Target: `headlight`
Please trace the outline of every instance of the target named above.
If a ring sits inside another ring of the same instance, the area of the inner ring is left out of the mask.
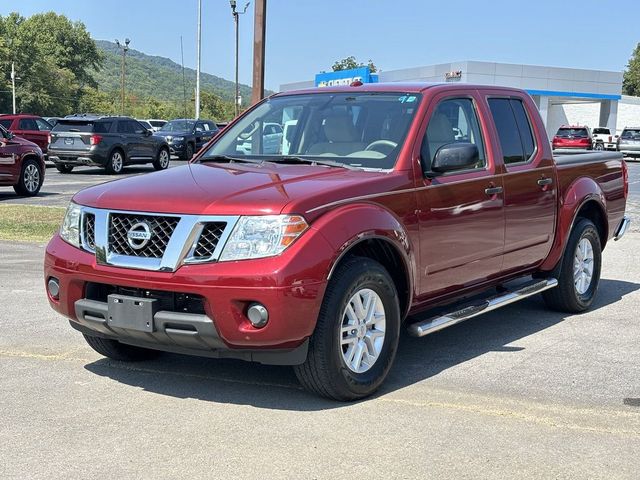
[[[220,257],[220,261],[238,260],[260,258],[278,255],[296,240],[308,227],[304,218],[296,215],[270,215],[268,216],[245,216],[240,218],[229,238]]]
[[[66,211],[60,230],[60,235],[63,240],[76,247],[80,248],[80,225],[81,213],[82,211],[80,206],[74,203],[70,203]]]

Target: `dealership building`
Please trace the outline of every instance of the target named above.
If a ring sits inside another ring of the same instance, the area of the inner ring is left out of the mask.
[[[357,79],[365,82],[457,82],[522,88],[532,96],[541,113],[549,134],[554,135],[560,125],[587,125],[592,128],[600,126],[607,127],[619,133],[625,126],[640,126],[640,98],[622,96],[622,72],[605,71],[474,61],[457,62],[385,71],[372,76],[366,68],[317,74],[315,80],[284,84],[280,86],[281,91],[348,83]]]

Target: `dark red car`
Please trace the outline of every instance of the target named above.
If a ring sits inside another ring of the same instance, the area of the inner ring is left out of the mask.
[[[549,308],[578,313],[590,308],[598,290],[603,249],[611,240],[621,238],[630,224],[625,212],[628,187],[626,166],[620,153],[588,153],[554,157],[537,107],[528,93],[518,89],[460,84],[359,84],[276,94],[260,102],[230,124],[187,165],[91,187],[75,194],[60,229],[47,246],[43,272],[51,307],[67,317],[94,350],[114,359],[132,361],[154,357],[159,350],[293,366],[304,388],[332,399],[353,400],[373,393],[392,367],[403,325],[414,335],[422,336],[541,292]],[[276,147],[269,143],[264,126],[276,123],[285,131]]]
[[[38,194],[43,183],[46,170],[42,151],[37,145],[10,132],[0,125],[0,186],[12,186],[17,194],[24,196],[33,196]]]
[[[552,141],[552,146],[554,150],[559,149],[576,149],[593,150],[593,138],[590,128],[586,126],[561,126],[558,130]]]
[[[46,157],[49,143],[49,134],[53,126],[41,117],[35,115],[25,114],[20,114],[12,115],[6,114],[0,116],[0,125],[9,131],[20,137],[24,138],[38,145]]]

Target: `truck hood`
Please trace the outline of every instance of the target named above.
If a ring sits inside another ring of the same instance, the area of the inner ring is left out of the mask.
[[[98,208],[163,213],[214,215],[251,215],[289,213],[304,213],[311,209],[356,195],[389,191],[395,188],[389,182],[391,176],[386,173],[307,165],[279,165],[266,162],[262,165],[244,164],[191,164],[162,171],[109,182],[83,190],[75,195],[73,200],[82,205]]]

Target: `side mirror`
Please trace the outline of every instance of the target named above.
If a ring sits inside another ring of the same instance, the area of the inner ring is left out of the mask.
[[[462,142],[447,144],[438,149],[431,166],[432,171],[438,173],[444,173],[452,171],[468,169],[473,167],[479,163],[479,151],[476,145],[471,143]]]
[[[153,132],[154,131],[146,129],[148,130],[145,130],[144,134],[145,136],[149,136],[153,135]]]

